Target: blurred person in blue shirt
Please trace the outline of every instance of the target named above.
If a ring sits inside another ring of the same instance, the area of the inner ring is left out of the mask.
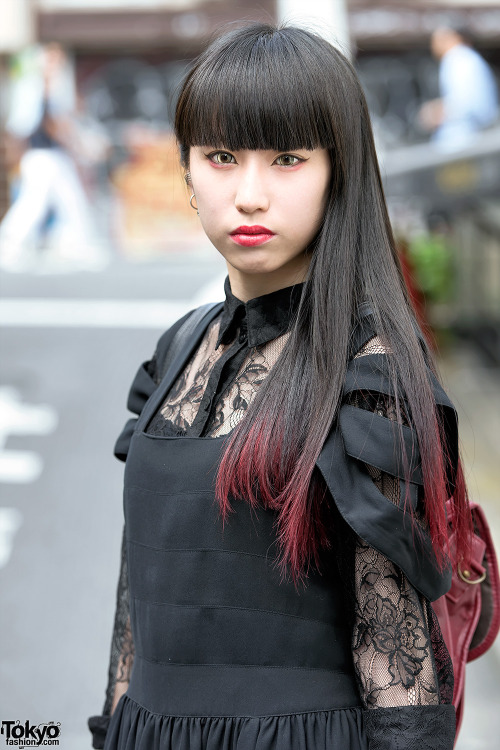
[[[497,86],[495,78],[488,64],[468,43],[466,32],[458,28],[444,27],[435,30],[431,38],[431,52],[440,61],[439,72],[440,98],[424,104],[419,113],[420,122],[425,129],[433,131],[431,138],[440,148],[449,149],[459,148],[467,145],[476,134],[495,123],[499,115]]]

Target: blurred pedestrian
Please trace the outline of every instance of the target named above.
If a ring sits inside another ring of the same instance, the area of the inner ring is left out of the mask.
[[[23,71],[13,86],[10,110],[6,126],[8,133],[24,143],[25,149],[19,164],[19,185],[18,194],[0,226],[0,265],[7,270],[22,270],[30,256],[29,251],[39,241],[43,227],[49,215],[53,214],[59,258],[86,263],[95,261],[96,253],[90,208],[71,151],[75,136],[72,118],[75,108],[75,93],[73,76],[66,53],[58,44],[50,44],[37,50],[34,67]]]
[[[424,747],[452,750],[455,734],[452,665],[430,602],[443,596],[450,586],[445,501],[454,496],[458,554],[468,556],[467,496],[458,455],[457,413],[440,385],[432,354],[419,328],[405,286],[388,217],[366,101],[352,64],[324,38],[299,27],[250,24],[219,37],[196,59],[180,90],[174,125],[190,201],[208,238],[226,261],[225,301],[190,311],[161,336],[154,356],[139,367],[127,401],[133,414],[115,443],[115,456],[126,462],[122,562],[103,714],[89,718],[95,746],[107,750],[357,750]]]
[[[421,125],[432,132],[431,140],[444,149],[453,149],[467,145],[476,133],[492,125],[498,117],[498,97],[496,81],[491,69],[482,56],[469,45],[465,30],[449,26],[436,29],[431,36],[431,50],[434,57],[440,61],[439,70],[439,82],[440,98],[428,102],[422,106],[419,115]]]

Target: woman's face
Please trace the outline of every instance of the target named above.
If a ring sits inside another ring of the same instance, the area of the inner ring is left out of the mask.
[[[302,150],[283,152],[264,150],[229,151],[221,148],[196,146],[190,149],[190,174],[202,225],[209,239],[226,260],[233,293],[233,279],[254,288],[260,284],[265,290],[303,281],[311,258],[303,252],[317,234],[325,211],[331,172],[329,153],[326,149]]]

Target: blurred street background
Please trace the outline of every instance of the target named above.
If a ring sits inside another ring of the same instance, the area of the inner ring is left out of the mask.
[[[500,554],[500,121],[494,109],[491,81],[500,81],[500,2],[456,0],[308,0],[306,14],[298,1],[261,0],[256,4],[226,0],[0,0],[0,645],[0,721],[61,722],[61,749],[82,750],[92,745],[86,717],[102,712],[120,557],[123,465],[112,457],[113,444],[125,420],[128,388],[140,362],[150,357],[160,334],[186,311],[206,301],[222,300],[226,264],[203,234],[183,180],[172,129],[176,90],[192,59],[223,24],[252,19],[301,21],[336,41],[353,62],[361,78],[370,107],[385,188],[407,282],[422,324],[434,343],[445,388],[459,411],[463,454],[471,496],[484,507]],[[500,646],[498,641],[487,654],[467,667],[465,713],[457,750],[494,750],[500,738]],[[477,110],[462,127],[445,119],[477,94]],[[457,45],[463,54],[451,74],[460,69],[461,92],[452,91],[453,77],[443,64]],[[474,74],[465,70],[474,49]]]

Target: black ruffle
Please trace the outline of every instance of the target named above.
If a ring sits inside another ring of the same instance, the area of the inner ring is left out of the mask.
[[[371,391],[395,397],[396,395],[389,373],[387,356],[383,354],[371,354],[352,359],[348,365],[343,393],[345,397],[356,391]],[[449,454],[450,461],[447,467],[447,475],[449,495],[453,493],[458,460],[458,418],[456,409],[431,370],[427,368],[428,381],[443,424],[447,450]],[[413,443],[418,450],[416,439]]]
[[[115,443],[114,450],[115,457],[122,461],[126,461],[131,438],[133,434],[139,417],[145,405],[156,389],[160,378],[158,371],[158,361],[162,362],[178,330],[194,310],[190,310],[162,334],[157,343],[155,351],[151,359],[142,363],[137,371],[128,393],[127,408],[137,416],[128,420]]]
[[[396,424],[388,418],[349,404],[342,404],[339,414],[339,420],[347,455],[362,461],[391,475],[404,479],[404,468],[399,453],[394,451],[395,432]],[[411,428],[403,425],[402,430],[406,453],[409,464],[411,483],[423,484],[419,451],[415,433]],[[359,435],[363,435],[363,440],[360,445]]]
[[[313,748],[328,748],[332,750],[369,750],[363,728],[363,709],[353,708],[255,717],[249,716],[167,716],[149,712],[125,694],[119,701],[111,722],[106,741],[105,750],[125,747],[137,750],[192,750],[197,747],[206,750],[296,750],[309,750]]]
[[[440,569],[437,563],[429,534],[404,511],[381,493],[366,470],[367,464],[400,479],[404,498],[404,458],[400,440],[399,425],[390,419],[346,403],[353,392],[362,391],[395,396],[389,373],[386,354],[371,354],[353,359],[348,366],[344,391],[345,402],[316,462],[344,519],[360,538],[385,555],[401,569],[412,585],[428,599],[434,601],[448,591],[451,583],[451,570],[449,566]],[[451,464],[448,468],[448,481],[451,490],[454,483],[458,451],[458,431],[456,411],[430,369],[428,375],[435,402],[441,411]],[[403,440],[410,469],[410,498],[415,510],[418,502],[418,486],[422,484],[421,461],[416,433],[412,428],[402,425]]]
[[[140,415],[145,404],[156,388],[157,385],[151,372],[150,361],[142,363],[137,372],[131,386],[128,397],[127,408],[135,414]],[[137,416],[127,421],[114,446],[114,456],[120,460],[125,461],[127,456],[130,442],[133,433],[137,422]]]

